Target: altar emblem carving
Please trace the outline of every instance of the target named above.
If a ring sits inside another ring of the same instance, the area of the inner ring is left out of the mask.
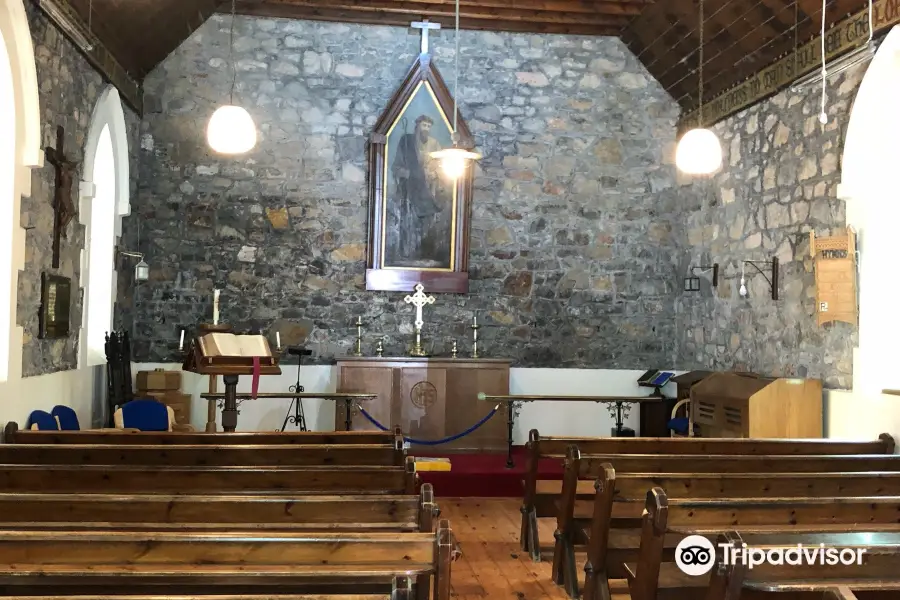
[[[413,405],[420,409],[424,409],[434,405],[437,399],[437,389],[433,384],[427,381],[420,381],[411,388],[410,395],[410,400]]]

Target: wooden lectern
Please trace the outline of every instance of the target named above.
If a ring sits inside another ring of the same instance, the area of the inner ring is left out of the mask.
[[[265,337],[254,335],[237,336],[231,333],[209,332],[197,336],[192,341],[183,366],[184,371],[213,376],[222,375],[225,387],[225,396],[222,417],[222,424],[224,432],[234,432],[237,424],[237,385],[240,375],[278,375],[282,372]],[[257,358],[259,366],[257,371],[255,366]]]

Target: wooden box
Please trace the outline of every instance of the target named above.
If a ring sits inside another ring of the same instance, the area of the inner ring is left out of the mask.
[[[692,387],[691,394],[691,405],[692,417],[699,437],[746,438],[823,438],[823,401],[821,381],[809,379],[765,378],[750,374],[728,373],[714,373]]]
[[[372,417],[389,429],[400,424],[405,436],[431,441],[461,433],[476,423],[491,411],[495,403],[477,400],[480,392],[490,395],[508,395],[510,360],[499,359],[381,357],[344,357],[338,359],[338,393],[369,393],[378,395],[376,400],[359,402]],[[480,428],[456,441],[439,446],[439,450],[505,451],[507,447],[507,405],[503,404],[500,410]],[[355,409],[351,421],[353,430],[376,430],[375,426]],[[337,402],[335,430],[345,429],[345,403]]]
[[[139,371],[136,377],[136,388],[139,393],[145,392],[164,391],[176,391],[181,389],[182,379],[182,373],[179,371],[168,371],[161,369],[150,371]]]

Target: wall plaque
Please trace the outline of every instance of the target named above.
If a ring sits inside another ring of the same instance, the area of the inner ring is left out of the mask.
[[[39,316],[39,337],[43,339],[68,337],[70,324],[71,294],[71,279],[66,277],[42,273],[41,306]]]

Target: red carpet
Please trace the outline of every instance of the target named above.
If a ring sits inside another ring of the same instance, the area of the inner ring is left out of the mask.
[[[514,468],[506,469],[506,453],[459,454],[453,453],[442,454],[422,452],[414,450],[409,453],[414,456],[447,457],[451,463],[451,472],[433,471],[419,472],[420,482],[433,484],[436,497],[506,497],[521,498],[523,493],[523,483],[526,461],[525,447],[513,447]],[[539,476],[543,479],[562,479],[563,469],[561,461],[542,460],[539,466]]]

